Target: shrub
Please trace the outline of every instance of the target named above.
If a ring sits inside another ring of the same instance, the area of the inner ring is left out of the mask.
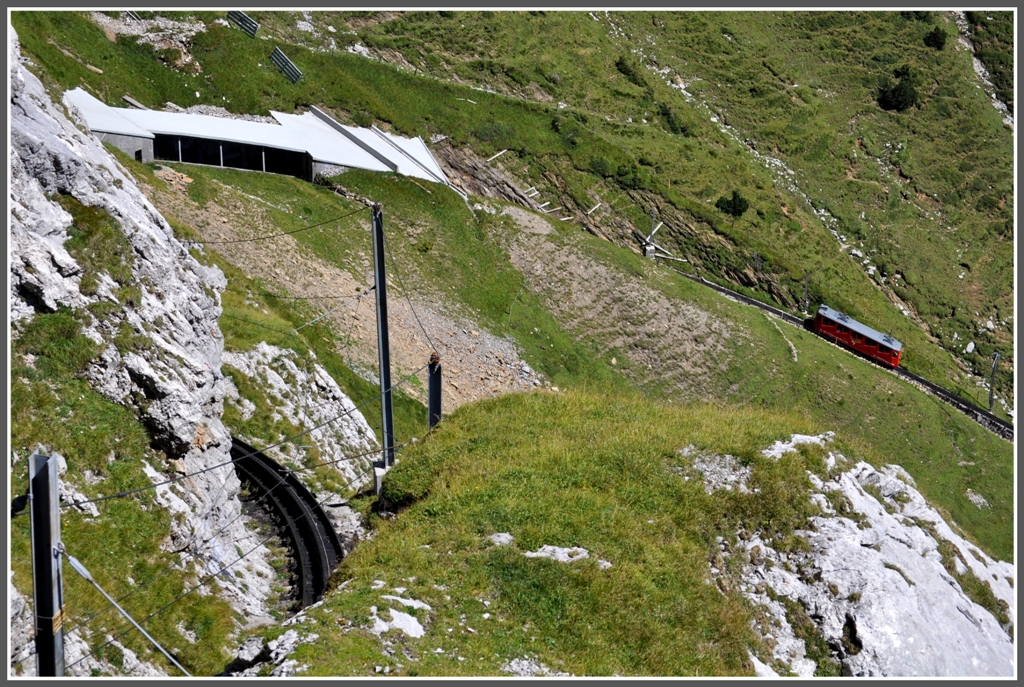
[[[910,68],[904,65],[894,70],[894,76],[899,80],[894,84],[889,80],[880,87],[878,95],[878,105],[886,110],[904,111],[916,105],[918,101],[918,94],[914,85],[915,77]]]
[[[936,26],[935,28],[924,37],[924,44],[937,50],[942,50],[947,42],[947,35],[941,27]]]
[[[631,82],[637,86],[647,91],[651,91],[651,87],[648,83],[642,67],[631,57],[626,55],[621,55],[615,63],[617,70],[621,73]]]
[[[738,218],[743,215],[749,207],[749,202],[740,194],[738,190],[734,190],[731,197],[721,196],[716,203],[716,207],[723,212]]]
[[[665,103],[658,103],[658,113],[665,128],[672,133],[686,136],[689,132],[689,127],[676,112],[672,107]]]
[[[610,162],[605,158],[601,156],[591,158],[590,165],[590,171],[603,178],[609,177],[614,173]]]
[[[368,128],[373,124],[374,120],[372,115],[364,110],[359,110],[352,113],[352,120],[355,125],[359,127]]]

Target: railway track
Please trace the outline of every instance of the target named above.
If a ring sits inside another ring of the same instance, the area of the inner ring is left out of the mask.
[[[346,550],[328,517],[312,494],[291,471],[243,441],[232,438],[231,456],[240,479],[249,484],[270,509],[293,555],[297,580],[297,601],[301,608],[311,605],[322,597],[333,570],[344,555]]]
[[[982,426],[1010,442],[1014,442],[1014,426],[1004,420],[924,378],[901,367],[895,368],[887,368],[859,352],[842,347],[844,351],[858,356],[884,370],[889,371],[909,381],[927,393],[931,394],[960,411]],[[686,273],[669,266],[675,272],[712,289],[734,300],[757,307],[779,319],[817,334],[809,325],[809,320],[805,320],[767,304],[708,281],[702,277]]]

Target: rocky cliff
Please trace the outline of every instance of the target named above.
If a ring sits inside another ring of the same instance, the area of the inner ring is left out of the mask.
[[[90,384],[107,399],[133,409],[168,462],[145,467],[154,483],[187,474],[189,478],[157,490],[157,502],[178,515],[162,546],[196,567],[199,575],[212,575],[231,564],[232,575],[219,575],[214,585],[247,624],[268,620],[266,605],[276,573],[268,561],[268,551],[241,515],[240,483],[230,462],[231,435],[221,420],[224,400],[239,395],[220,369],[224,348],[218,321],[221,312],[219,294],[227,282],[221,270],[200,264],[174,236],[170,226],[101,143],[50,97],[38,79],[23,66],[16,33],[9,26],[11,99],[10,204],[10,321],[13,340],[36,314],[71,308],[84,318],[83,333],[102,347],[102,353],[90,363],[87,373]],[[55,199],[70,196],[83,206],[100,209],[114,219],[130,245],[132,272],[126,284],[139,294],[125,305],[119,297],[120,284],[103,272],[89,288],[83,288],[83,269],[65,247],[74,218]],[[328,456],[354,446],[370,448],[377,442],[362,416],[357,411],[312,438]],[[352,403],[322,369],[316,368],[307,395],[309,407],[352,409]],[[28,604],[10,583],[13,659],[30,651]],[[93,658],[74,666],[74,674],[105,673],[152,674],[160,672],[124,652],[124,666],[116,668]],[[112,341],[127,329],[152,344],[124,352]],[[257,352],[244,367],[255,376],[275,374]],[[86,651],[84,638],[73,635],[67,638],[69,664]],[[69,484],[80,473],[69,454]],[[116,306],[91,311],[86,308],[101,301]],[[239,549],[253,552],[236,564]],[[351,478],[349,466],[341,472]]]
[[[741,532],[732,542],[722,538],[711,570],[723,588],[737,587],[763,613],[758,627],[772,653],[768,662],[755,661],[759,675],[794,674],[807,677],[832,669],[846,676],[1011,676],[1015,674],[1013,631],[1015,600],[1015,566],[994,560],[964,540],[918,492],[912,478],[900,466],[888,465],[880,471],[863,462],[854,463],[832,450],[826,456],[826,479],[808,472],[812,488],[808,496],[822,514],[811,518],[808,529],[796,532],[799,546],[769,540],[766,534]],[[730,488],[745,489],[748,468],[741,468],[728,456],[697,456],[693,462],[709,490]],[[765,450],[765,455],[776,458],[802,444],[828,445],[831,434],[814,437],[796,435]]]

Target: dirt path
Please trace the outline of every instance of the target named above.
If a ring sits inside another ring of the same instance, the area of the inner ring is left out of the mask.
[[[643,279],[587,256],[578,243],[583,234],[557,234],[548,219],[520,207],[508,206],[502,211],[519,225],[508,246],[511,262],[529,278],[530,285],[567,330],[597,342],[602,355],[617,358],[615,364],[634,382],[645,387],[658,386],[674,397],[708,399],[720,392],[712,379],[728,366],[733,337],[746,342],[747,335],[716,316],[691,304],[671,300],[653,285],[659,277],[652,264]],[[443,360],[445,410],[493,395],[546,386],[546,382],[523,362],[514,343],[485,331],[477,324],[456,314],[456,307],[413,301],[415,315],[397,282],[389,282],[389,323],[393,381],[425,365],[433,349],[422,329],[426,329]],[[335,300],[322,300],[321,313],[338,304],[337,295],[355,295],[371,283],[371,263],[363,256],[362,271],[357,275],[321,260],[288,235],[269,240],[217,245],[217,251],[243,272],[297,298],[332,296]],[[266,201],[224,186],[217,200],[200,207],[187,197],[188,177],[165,167],[158,173],[168,184],[168,192],[145,189],[160,209],[185,221],[209,240],[228,240],[275,232]],[[337,350],[360,375],[375,380],[377,353],[375,300],[371,296],[327,316],[342,340]],[[425,401],[426,374],[419,373],[420,383],[404,386],[412,396]]]
[[[528,277],[531,288],[545,299],[545,303],[567,330],[597,341],[603,356],[616,358],[616,363],[634,383],[644,386],[658,385],[680,397],[709,399],[714,396],[713,370],[726,370],[731,348],[724,343],[733,337],[746,338],[735,326],[693,305],[672,300],[649,284],[657,279],[652,264],[644,281],[585,255],[576,245],[576,235],[563,236],[559,241],[552,240],[553,232],[546,220],[518,208],[505,210],[525,229],[510,246],[512,263]]]
[[[442,359],[444,408],[446,413],[464,403],[503,393],[527,390],[543,386],[545,381],[522,361],[514,344],[480,329],[479,325],[414,299],[413,306]],[[365,273],[356,275],[321,260],[288,235],[268,240],[216,245],[217,252],[242,271],[294,297],[309,298],[356,294],[371,284],[371,263],[364,259]],[[253,233],[271,233],[275,229],[264,206],[252,203],[253,197],[225,186],[218,200],[201,207],[187,197],[188,177],[167,167],[157,173],[169,185],[168,193],[143,188],[159,209],[183,220],[208,240],[227,240],[250,237]],[[373,295],[327,316],[337,334],[345,340],[336,348],[356,372],[374,381],[378,364],[375,303]],[[388,309],[393,382],[425,365],[433,351],[398,283],[389,280]],[[413,397],[425,402],[426,372],[419,373],[420,384],[406,383],[403,388]],[[322,300],[321,313],[339,304],[336,298]]]

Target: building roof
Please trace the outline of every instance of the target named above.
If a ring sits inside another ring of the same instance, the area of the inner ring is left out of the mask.
[[[128,120],[120,114],[121,109],[109,107],[82,89],[77,88],[64,94],[65,101],[78,109],[85,118],[91,130],[96,132],[117,134],[150,139],[155,138],[154,134]]]
[[[832,309],[825,305],[821,305],[818,310],[818,314],[844,325],[852,331],[857,332],[874,341],[885,345],[899,352],[902,348],[901,342],[886,334],[881,333],[859,322],[845,313]]]
[[[152,138],[156,135],[182,136],[253,145],[307,153],[318,163],[400,174],[450,186],[449,182],[422,139],[401,137],[381,131],[375,127],[368,129],[342,125],[318,109],[299,115],[271,112],[276,123],[255,122],[207,115],[109,107],[82,89],[77,88],[66,93],[65,98],[80,110],[93,131]]]

